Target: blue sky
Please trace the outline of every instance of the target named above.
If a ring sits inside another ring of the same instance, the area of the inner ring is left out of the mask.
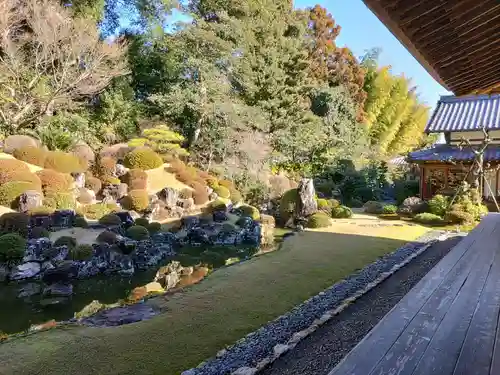
[[[411,79],[413,85],[418,87],[418,92],[422,100],[434,108],[440,95],[451,94],[432,78],[427,72],[375,15],[366,7],[362,0],[294,0],[295,8],[305,8],[319,4],[327,9],[342,28],[341,32],[337,40],[337,46],[348,46],[357,57],[363,55],[365,51],[378,46],[382,49],[379,61],[381,65],[391,65],[393,73],[398,74],[404,73],[406,77]]]

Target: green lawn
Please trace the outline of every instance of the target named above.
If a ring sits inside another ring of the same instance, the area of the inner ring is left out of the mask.
[[[173,375],[193,366],[252,331],[356,270],[422,234],[427,229],[417,226],[406,226],[395,229],[382,229],[381,235],[390,237],[387,233],[397,232],[396,238],[385,238],[375,237],[377,228],[360,228],[364,235],[332,233],[332,228],[325,232],[315,231],[301,233],[285,241],[281,250],[263,255],[242,263],[216,271],[201,283],[173,296],[161,297],[150,300],[165,311],[152,320],[120,327],[107,329],[72,327],[60,328],[0,344],[0,374],[62,374],[150,374]]]

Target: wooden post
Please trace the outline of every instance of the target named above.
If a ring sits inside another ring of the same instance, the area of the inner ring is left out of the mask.
[[[420,167],[420,197],[421,199],[425,199],[426,184],[425,177],[425,167],[423,163]]]

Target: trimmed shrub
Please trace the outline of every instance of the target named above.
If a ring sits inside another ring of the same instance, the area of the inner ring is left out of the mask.
[[[201,255],[201,262],[212,268],[218,268],[224,266],[226,261],[225,257],[221,254],[217,252],[213,251],[204,251]]]
[[[237,190],[233,188],[231,189],[230,190],[230,198],[233,203],[238,203],[242,202],[243,199],[241,193]]]
[[[254,220],[259,220],[260,218],[260,214],[259,210],[255,207],[247,205],[244,205],[239,208],[242,211],[243,215],[243,216],[247,216],[252,218]]]
[[[161,224],[158,222],[150,222],[146,227],[150,234],[154,234],[160,232],[162,228]]]
[[[95,160],[95,154],[91,147],[87,144],[84,142],[78,142],[78,143],[72,146],[70,150],[71,152],[72,153],[80,159],[84,159],[87,163],[93,163]]]
[[[17,171],[10,171],[8,172],[4,171],[0,171],[0,185],[8,182],[16,181],[29,182],[37,186],[41,189],[41,183],[40,179],[36,174],[22,170]]]
[[[46,206],[42,205],[33,209],[28,212],[31,215],[49,215],[55,212],[56,209],[53,207]]]
[[[331,225],[331,221],[329,216],[324,213],[320,212],[319,212],[309,216],[307,224],[308,229],[309,228],[323,228],[328,227]]]
[[[15,159],[0,159],[0,172],[8,172],[19,171],[30,172],[30,170],[28,166],[23,162]]]
[[[126,236],[134,240],[144,240],[148,238],[149,238],[149,234],[148,229],[142,226],[137,225],[131,226],[133,227],[128,228],[126,232]]]
[[[437,225],[441,225],[445,222],[443,220],[440,216],[430,213],[421,213],[416,215],[413,219],[416,222],[423,224]]]
[[[351,209],[349,207],[343,206],[342,205],[337,207],[332,208],[331,215],[332,218],[348,218],[352,217],[353,214]]]
[[[198,185],[192,193],[192,197],[196,205],[201,205],[206,204],[209,200],[209,196],[207,191],[205,187],[200,185]]]
[[[109,231],[108,232],[107,230],[102,232],[97,236],[96,241],[99,243],[106,243],[110,245],[111,245],[115,244],[118,240],[118,237],[116,233]]]
[[[400,216],[396,213],[389,213],[387,214],[380,214],[379,217],[380,219],[389,220],[399,220],[400,218]]]
[[[330,204],[329,204],[328,200],[320,198],[318,199],[317,200],[317,206],[319,210],[322,210],[330,208]]]
[[[33,229],[32,227],[30,234],[30,238],[34,239],[43,238],[49,238],[50,236],[50,234],[48,230],[42,227],[34,227]]]
[[[222,179],[218,181],[218,185],[224,187],[228,189],[234,188],[234,186],[233,182],[230,181],[225,179]]]
[[[78,217],[75,217],[73,224],[74,227],[87,228],[88,228],[89,225],[85,218],[80,216],[76,216]]]
[[[128,182],[128,185],[129,189],[134,190],[143,190],[147,189],[147,180],[137,179],[136,180],[132,180]]]
[[[147,148],[139,148],[130,152],[125,156],[124,161],[124,165],[129,168],[146,170],[153,169],[163,166],[163,161],[159,155],[151,149]]]
[[[438,194],[433,197],[433,198],[429,200],[428,205],[429,212],[435,215],[443,217],[446,212],[448,207],[449,202],[448,197]]]
[[[67,249],[72,249],[76,247],[77,245],[77,243],[76,239],[70,236],[61,236],[55,241],[53,245],[56,247],[59,246],[66,246],[69,248]]]
[[[383,210],[384,204],[380,202],[376,201],[367,201],[363,206],[365,214],[366,213],[375,214],[379,214],[383,213]]]
[[[185,188],[180,191],[179,196],[182,199],[188,199],[193,197],[193,191],[191,189]]]
[[[112,176],[114,175],[117,162],[114,158],[107,156],[105,156],[98,159],[95,166],[95,173],[99,176]]]
[[[48,169],[52,169],[59,172],[64,173],[84,172],[88,168],[82,164],[81,160],[75,155],[59,151],[51,151],[47,153],[44,165],[44,168]]]
[[[114,226],[121,225],[122,223],[121,219],[115,214],[107,214],[105,215],[98,220],[99,224],[107,226]]]
[[[299,198],[298,194],[298,190],[296,189],[291,189],[284,193],[281,199],[279,207],[280,217],[283,223],[287,222],[293,214],[296,208],[296,205]]]
[[[210,188],[214,189],[214,188],[219,186],[218,179],[216,177],[209,175],[205,180],[207,184]]]
[[[206,213],[211,214],[216,211],[226,211],[227,209],[227,205],[225,201],[219,198],[210,203],[206,210]]]
[[[185,184],[189,185],[193,182],[194,178],[194,176],[186,170],[180,170],[175,173],[175,175],[176,179],[181,182]]]
[[[468,224],[473,223],[475,219],[473,215],[471,213],[463,211],[451,211],[447,213],[446,213],[444,217],[444,221],[445,221],[452,224]]]
[[[41,191],[40,186],[30,182],[14,181],[13,181],[2,184],[0,187],[0,205],[9,207],[14,209],[18,208],[19,198],[22,194],[28,191],[32,190],[40,192]]]
[[[146,180],[147,182],[148,177],[147,173],[144,170],[140,169],[130,169],[126,175],[124,176],[125,180],[127,183],[133,180]]]
[[[29,146],[25,146],[18,149],[14,150],[13,155],[15,158],[34,165],[44,167],[47,152],[43,149],[37,147]]]
[[[59,210],[70,209],[74,210],[76,206],[76,201],[73,193],[62,193],[50,192],[44,199],[43,204],[48,207],[52,207]]]
[[[140,218],[135,219],[134,224],[134,225],[138,226],[147,227],[149,225],[149,221],[145,218],[140,217]]]
[[[90,204],[92,203],[94,198],[93,197],[87,190],[88,189],[82,188],[84,189],[79,189],[79,195],[77,199],[78,202],[82,204]]]
[[[122,201],[122,205],[125,209],[129,210],[133,210],[138,212],[143,211],[149,206],[149,198],[147,190],[131,190],[128,195],[124,197]]]
[[[397,212],[398,208],[397,206],[393,205],[387,205],[383,207],[382,213],[385,214],[395,214]]]
[[[102,187],[102,183],[98,178],[94,177],[87,177],[85,183],[85,187],[93,191],[97,194],[101,191]]]
[[[12,212],[3,214],[0,218],[0,232],[6,233],[7,232],[13,232],[18,234],[23,237],[27,237],[29,230],[30,219],[28,215],[24,213]]]
[[[330,199],[328,200],[329,204],[332,208],[340,206],[340,202],[338,200],[334,199]]]
[[[17,233],[8,233],[0,236],[0,262],[16,262],[20,261],[24,257],[26,245],[26,240]]]
[[[60,173],[54,170],[48,169],[44,169],[35,173],[40,178],[42,190],[45,192],[53,191],[54,192],[67,192],[71,187],[73,179],[69,174]]]
[[[107,176],[102,176],[101,179],[102,183],[104,184],[119,185],[121,182],[119,178],[113,176],[105,175]]]
[[[83,261],[92,258],[93,254],[93,249],[92,245],[86,244],[82,244],[70,249],[68,256],[68,259],[76,261]]]

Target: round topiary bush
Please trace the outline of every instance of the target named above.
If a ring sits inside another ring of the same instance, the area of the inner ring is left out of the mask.
[[[449,198],[445,196],[438,194],[428,201],[429,212],[435,215],[443,217],[442,216],[446,213],[448,206],[449,202]]]
[[[110,213],[119,211],[121,209],[115,204],[109,204],[97,203],[92,205],[83,206],[82,212],[88,219],[97,220],[105,215]]]
[[[35,173],[39,178],[41,182],[42,190],[46,193],[50,191],[55,192],[68,192],[70,189],[73,182],[73,178],[68,174],[60,173],[54,170],[47,169],[43,169]]]
[[[28,166],[23,162],[15,159],[0,159],[0,172],[6,172],[19,171],[30,172],[30,170]]]
[[[131,180],[127,183],[130,190],[143,190],[147,189],[147,180],[143,179],[133,179],[135,180]]]
[[[229,199],[231,194],[228,188],[223,186],[218,186],[213,189],[214,191],[219,197]]]
[[[7,172],[3,171],[0,171],[0,185],[8,182],[17,181],[28,182],[32,183],[37,186],[41,189],[41,181],[39,177],[35,174],[30,172],[23,171],[22,169],[18,171],[11,171]]]
[[[16,159],[35,165],[43,167],[44,166],[47,153],[45,150],[37,147],[29,146],[25,146],[18,149],[14,150],[13,155]]]
[[[27,237],[29,231],[30,219],[28,215],[24,213],[12,212],[3,214],[0,218],[0,232],[5,233],[9,232],[13,232],[18,234],[23,237]]]
[[[436,225],[440,225],[444,224],[444,220],[439,216],[431,213],[421,213],[416,215],[413,219],[416,222],[423,224]]]
[[[327,209],[330,208],[330,205],[327,199],[324,199],[320,198],[318,199],[317,200],[317,206],[319,210]]]
[[[221,186],[222,186],[228,189],[234,188],[234,186],[233,182],[230,181],[225,179],[222,179],[218,181],[218,185]]]
[[[470,213],[463,211],[453,211],[446,213],[443,220],[451,224],[469,224],[473,223],[475,219],[473,215]]]
[[[247,216],[252,218],[254,220],[259,220],[260,218],[260,214],[259,210],[255,207],[247,205],[244,205],[239,208],[242,212],[243,216]]]
[[[149,224],[149,223],[148,219],[141,217],[136,219],[135,218],[134,224],[137,226],[147,227]]]
[[[49,238],[50,236],[50,234],[48,230],[42,227],[34,227],[33,229],[32,227],[30,234],[30,238],[34,239],[43,238]]]
[[[107,214],[100,218],[98,222],[99,222],[99,224],[107,226],[115,226],[123,224],[120,218],[120,217],[115,214]]]
[[[58,238],[53,244],[55,247],[62,246],[66,246],[69,248],[67,249],[72,249],[76,247],[77,246],[77,242],[75,238],[70,236],[62,236]]]
[[[159,155],[151,149],[147,148],[139,148],[130,152],[125,156],[124,161],[124,165],[129,168],[146,170],[153,169],[157,168],[163,165],[163,161]]]
[[[22,194],[28,191],[36,191],[41,192],[40,186],[30,182],[14,181],[13,181],[2,184],[0,187],[0,205],[16,209],[18,208],[19,198]]]
[[[58,210],[74,210],[76,207],[76,201],[75,197],[73,193],[55,192],[50,191],[45,197],[43,201],[43,204],[48,207],[52,207]]]
[[[231,189],[230,190],[230,198],[232,202],[234,204],[242,202],[243,199],[241,193],[237,190],[233,188]]]
[[[134,180],[146,180],[147,182],[148,177],[147,173],[144,170],[140,169],[130,169],[124,177],[124,181],[127,183]]]
[[[93,163],[95,160],[95,154],[91,147],[87,144],[84,142],[80,141],[71,147],[70,151],[76,156],[80,159],[84,159],[87,163]]]
[[[48,169],[52,169],[59,172],[64,173],[70,173],[83,172],[87,169],[81,162],[79,158],[72,154],[59,151],[51,151],[47,153],[44,165],[44,168]]]
[[[209,196],[206,187],[200,184],[195,182],[190,185],[193,187],[192,197],[196,205],[202,205],[208,202],[209,200]]]
[[[68,254],[68,259],[76,261],[80,261],[89,260],[93,255],[93,249],[92,245],[86,244],[82,244],[70,249],[70,250]]]
[[[332,208],[331,215],[332,218],[348,218],[352,217],[353,213],[351,209],[349,207],[343,206],[340,206]]]
[[[319,212],[309,216],[307,224],[308,228],[322,228],[329,227],[331,223],[330,217],[324,213],[320,212]]]
[[[218,198],[212,202],[207,206],[206,211],[207,214],[212,214],[213,212],[220,211],[227,211],[227,205],[225,201],[219,198]]]
[[[73,224],[74,227],[87,228],[89,227],[89,225],[87,221],[84,217],[78,216],[76,217],[75,218]]]
[[[226,259],[223,255],[217,252],[213,251],[204,251],[201,255],[201,262],[211,268],[217,268],[221,267],[225,265]]]
[[[398,208],[397,206],[393,205],[387,205],[383,207],[382,212],[384,214],[395,214],[397,212]]]
[[[118,237],[116,233],[109,231],[106,231],[108,230],[102,232],[97,236],[96,241],[99,243],[106,243],[110,245],[112,245],[118,242]]]
[[[160,232],[162,227],[160,223],[156,222],[152,222],[148,224],[147,227],[146,227],[150,234],[152,234]]]
[[[126,236],[132,239],[137,241],[142,240],[149,238],[149,234],[148,229],[142,226],[137,225],[131,226],[133,227],[128,228],[126,232]]]
[[[96,175],[101,176],[110,176],[114,175],[116,167],[117,161],[113,158],[108,156],[104,156],[104,157],[99,158],[96,163],[94,169]]]
[[[299,198],[298,194],[298,190],[296,188],[288,190],[284,193],[280,201],[279,210],[281,222],[285,223],[288,221],[295,211],[297,202]]]
[[[85,187],[93,191],[97,194],[101,191],[102,187],[102,183],[98,178],[94,177],[87,177],[85,183]]]
[[[208,176],[205,180],[208,186],[213,189],[214,188],[219,186],[218,179],[216,177],[212,176]]]
[[[147,190],[131,190],[127,196],[123,198],[122,203],[121,201],[123,207],[128,210],[133,210],[139,212],[143,211],[148,208],[149,204],[149,198]]]
[[[24,257],[26,245],[26,240],[17,233],[8,233],[0,236],[0,262],[16,262],[20,261]]]

